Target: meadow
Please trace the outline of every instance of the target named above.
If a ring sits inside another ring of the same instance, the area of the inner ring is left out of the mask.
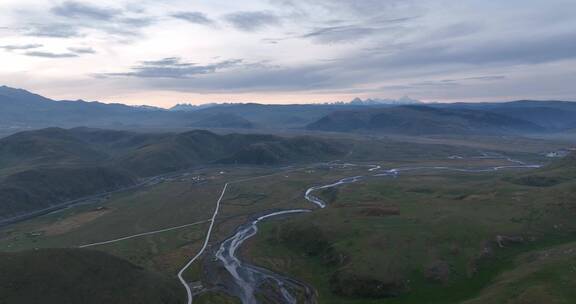
[[[559,302],[571,298],[571,288],[560,288],[551,293],[544,277],[558,275],[559,280],[572,277],[566,266],[574,260],[570,253],[576,238],[573,221],[575,184],[570,178],[545,187],[537,187],[523,182],[536,174],[557,177],[566,172],[564,168],[530,171],[522,170],[476,173],[424,170],[406,172],[395,178],[388,176],[371,177],[379,171],[367,172],[375,164],[385,168],[446,166],[462,168],[483,168],[510,164],[508,160],[473,158],[496,145],[485,139],[453,146],[454,140],[428,139],[434,142],[412,138],[396,139],[382,138],[369,144],[358,138],[353,150],[339,163],[354,162],[357,166],[303,164],[281,167],[215,166],[195,170],[165,179],[161,183],[139,189],[112,194],[107,198],[76,206],[0,229],[0,251],[13,252],[38,248],[71,248],[176,227],[181,228],[88,247],[115,255],[168,278],[173,278],[178,271],[201,247],[217,199],[225,183],[229,183],[209,244],[209,252],[235,231],[238,226],[258,216],[274,210],[315,207],[304,199],[304,192],[311,186],[328,184],[345,177],[362,175],[371,176],[357,183],[316,193],[328,203],[328,208],[305,214],[283,217],[263,222],[257,235],[241,248],[242,259],[277,272],[286,274],[312,285],[318,292],[318,303],[368,304],[378,303],[481,303],[486,299],[504,299],[512,301],[529,297]],[[229,296],[207,279],[204,261],[197,261],[185,274],[186,279],[203,291],[196,299],[197,303],[238,303],[237,299]],[[540,154],[548,149],[562,147],[565,143],[540,140],[518,140],[504,146],[506,154],[531,162],[547,162]],[[524,289],[536,294],[523,295],[516,286],[539,287]],[[449,157],[463,154],[463,159]]]
[[[572,266],[576,226],[573,222],[575,183],[570,181],[549,187],[538,187],[515,184],[512,177],[522,173],[442,173],[425,171],[404,174],[397,178],[382,177],[328,191],[322,195],[330,204],[329,208],[301,216],[263,224],[260,233],[248,245],[244,254],[253,263],[305,280],[317,288],[320,303],[458,303],[470,299],[470,303],[486,303],[486,299],[500,299],[492,303],[531,303],[524,300],[533,297],[542,301],[536,303],[569,303],[573,297],[570,280],[575,276]],[[560,287],[552,289],[544,288],[556,281],[561,281]],[[540,261],[533,261],[533,256],[540,256]]]

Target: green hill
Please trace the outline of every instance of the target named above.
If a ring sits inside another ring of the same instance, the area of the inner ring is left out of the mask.
[[[0,220],[54,207],[66,202],[92,195],[116,190],[136,184],[139,179],[159,175],[203,165],[225,164],[274,165],[294,162],[330,160],[346,154],[347,146],[328,140],[309,137],[300,137],[288,138],[270,135],[238,134],[219,135],[211,132],[198,130],[182,133],[146,134],[130,132],[83,128],[69,129],[52,128],[18,133],[0,140]]]
[[[520,256],[514,260],[514,267],[502,273],[476,298],[463,302],[467,304],[497,303],[518,304],[541,303],[573,303],[576,296],[576,282],[574,278],[574,269],[572,265],[576,260],[576,243],[570,243],[562,245],[527,253]]]
[[[538,170],[518,175],[508,179],[516,184],[535,187],[550,187],[571,181],[576,180],[576,151],[564,158],[556,161],[555,161]]]
[[[99,193],[112,191],[136,184],[136,180],[132,175],[125,171],[103,167],[84,167],[74,168],[63,167],[59,168],[36,168],[22,171],[9,175],[0,181],[0,219],[17,216],[56,206],[62,203]]]
[[[102,160],[107,156],[103,153],[98,151],[83,141],[67,130],[56,128],[49,128],[40,130],[22,132],[0,139],[0,168],[19,165],[52,164],[59,162],[82,162]]]
[[[157,274],[145,270],[126,261],[102,252],[78,249],[48,249],[11,253],[0,253],[0,303],[33,304],[37,303],[54,304],[103,304],[172,304],[183,303],[185,296],[181,287],[175,279],[168,279]]]
[[[239,134],[218,135],[207,131],[193,131],[178,134],[168,135],[154,142],[140,147],[124,155],[118,165],[140,175],[153,175],[199,165],[222,163],[231,164],[274,165],[292,162],[313,161],[318,161],[335,158],[344,154],[347,146],[323,139],[307,137],[301,137],[287,138],[269,135]]]
[[[243,148],[232,156],[221,160],[222,163],[239,164],[260,164],[272,165],[285,162],[294,161],[318,161],[324,159],[329,159],[337,155],[342,155],[344,150],[342,145],[337,144],[333,142],[326,141],[311,137],[298,137],[296,138],[288,139],[281,141],[273,141],[251,144]]]

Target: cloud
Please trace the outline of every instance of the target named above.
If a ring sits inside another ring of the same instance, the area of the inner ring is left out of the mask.
[[[439,39],[446,39],[463,37],[471,35],[480,32],[483,28],[482,24],[471,22],[458,22],[460,23],[446,25],[441,27],[437,29],[434,29],[427,35],[428,39],[438,40]]]
[[[21,54],[28,52],[46,58],[64,58],[68,56],[90,54],[101,48],[107,53],[89,57],[107,68],[95,76],[109,79],[97,81],[111,85],[111,95],[127,90],[142,91],[161,89],[179,91],[211,93],[257,92],[320,92],[327,95],[348,92],[385,92],[394,84],[395,89],[430,93],[461,94],[465,97],[475,94],[487,94],[507,85],[510,91],[514,83],[525,89],[527,95],[554,91],[576,93],[559,75],[571,75],[573,81],[576,61],[576,20],[568,13],[576,8],[576,3],[570,0],[530,1],[521,5],[519,0],[490,3],[478,0],[463,4],[440,0],[255,0],[239,5],[224,1],[206,1],[196,4],[183,0],[177,0],[178,6],[167,5],[161,1],[105,0],[48,0],[46,6],[27,5],[11,0],[13,11],[5,10],[0,15],[4,26],[10,26],[11,30],[0,30],[6,39],[24,35],[47,37],[74,38],[67,41],[42,39],[36,40],[22,39],[6,40],[0,50]],[[62,60],[62,64],[73,66],[46,72],[58,79],[69,77],[70,81],[81,73],[94,73],[94,61]],[[126,61],[149,52],[162,59],[143,62]],[[50,48],[18,48],[18,43],[41,42]],[[194,30],[193,41],[178,39],[178,33],[186,35],[183,29]],[[212,61],[196,63],[185,59],[190,53]],[[227,58],[244,58],[244,61],[228,62],[212,56]],[[21,70],[29,66],[26,61],[37,62],[21,56]],[[264,59],[271,60],[265,64],[247,64]],[[125,41],[139,43],[135,45],[114,45]],[[529,78],[533,81],[529,87],[521,83]],[[250,38],[236,31],[250,32]],[[543,82],[541,86],[532,85],[539,79]],[[217,37],[214,28],[222,29]],[[191,29],[186,23],[199,25]],[[562,85],[552,83],[551,78]]]
[[[269,27],[281,25],[281,21],[279,17],[273,13],[268,11],[242,11],[226,15],[225,20],[237,29],[241,31],[252,32],[261,30]]]
[[[175,13],[171,15],[174,18],[186,21],[194,24],[207,25],[214,25],[215,21],[211,19],[203,13],[201,12],[190,11],[192,12],[183,12]]]
[[[507,79],[508,78],[507,76],[499,75],[493,75],[489,76],[481,76],[469,77],[461,79],[462,80],[472,80],[487,81],[491,81]]]
[[[32,24],[24,30],[24,34],[30,36],[40,37],[63,38],[79,37],[82,36],[76,27],[68,24],[58,23],[51,23],[47,24]]]
[[[23,51],[18,53],[20,54],[33,57],[54,58],[68,58],[77,57],[84,54],[94,54],[95,52],[92,48],[86,47],[71,47],[67,48],[68,52],[60,53],[51,52],[39,50],[35,50],[43,47],[43,44],[24,44],[20,45],[10,45],[0,46],[0,49],[4,49],[8,51]]]
[[[23,44],[19,45],[8,45],[0,46],[0,49],[4,49],[8,51],[19,50],[27,50],[32,49],[39,48],[43,46],[42,44]]]
[[[65,2],[52,8],[51,11],[55,15],[64,17],[73,18],[86,18],[98,20],[110,20],[116,17],[120,12],[119,10],[107,8],[99,7],[75,1],[65,1]]]
[[[96,53],[94,49],[87,47],[69,47],[68,50],[73,53],[78,54],[94,54]]]
[[[301,38],[311,39],[319,43],[326,43],[328,44],[333,43],[352,42],[363,39],[368,36],[373,34],[378,30],[375,28],[359,26],[335,26],[333,27],[328,27],[320,28],[301,36]]]
[[[271,67],[245,66],[243,65],[233,70],[216,73],[207,74],[200,77],[190,78],[162,79],[144,79],[144,83],[139,83],[138,86],[150,87],[165,90],[201,93],[213,93],[214,91],[236,93],[254,92],[303,91],[321,89],[329,86],[332,79],[332,75],[321,70],[311,69],[308,67]]]
[[[120,26],[125,26],[125,25],[134,27],[139,28],[147,27],[153,25],[156,21],[156,19],[152,17],[124,17],[116,19],[116,23]]]
[[[293,38],[304,38],[320,44],[328,44],[349,43],[364,40],[369,37],[374,37],[371,41],[377,41],[383,38],[390,40],[390,37],[406,31],[404,27],[412,22],[421,17],[413,14],[407,16],[404,12],[398,14],[388,13],[368,14],[360,15],[350,14],[349,10],[343,8],[333,12],[331,9],[326,16],[320,16],[314,15],[303,18],[299,16],[293,21],[303,25],[299,26],[304,29],[310,24],[314,25],[311,29],[299,35],[293,35]],[[317,3],[311,6],[332,7],[328,4]],[[290,7],[299,7],[300,4],[282,4]],[[361,4],[347,3],[355,7]],[[365,3],[361,1],[359,3]]]
[[[141,62],[140,65],[131,68],[131,71],[127,72],[113,73],[106,73],[96,74],[97,77],[126,77],[151,78],[188,79],[198,75],[211,74],[223,69],[239,66],[242,62],[242,60],[238,59],[227,60],[207,65],[201,65],[194,63],[184,62],[180,57],[169,57],[158,60]]]
[[[84,37],[94,31],[102,32],[112,36],[117,36],[121,37],[130,36],[139,36],[143,28],[150,26],[157,21],[154,17],[143,15],[143,12],[135,13],[131,10],[102,7],[75,1],[66,1],[58,5],[52,7],[49,11],[51,13],[42,18],[38,18],[39,22],[25,24],[22,28],[17,30],[28,36],[58,38],[67,38]],[[20,11],[20,14],[31,14],[34,12],[26,11]]]
[[[476,42],[472,41],[465,43],[446,43],[423,45],[412,45],[408,48],[398,51],[393,54],[377,54],[356,59],[351,65],[358,67],[367,67],[394,68],[439,65],[449,66],[454,65],[498,65],[507,64],[511,65],[522,64],[536,64],[568,59],[576,58],[576,32],[566,32],[547,35],[506,38],[494,38]]]
[[[504,80],[509,77],[502,75],[487,75],[485,76],[478,76],[450,79],[432,80],[428,80],[406,84],[385,86],[381,87],[381,89],[406,90],[410,89],[427,88],[448,88],[455,87],[482,82],[492,82],[500,80]]]
[[[345,15],[349,17],[356,16],[366,18],[377,16],[385,16],[392,13],[392,16],[399,11],[416,11],[417,7],[412,4],[413,1],[399,0],[364,0],[360,1],[356,0],[271,0],[270,2],[278,6],[284,10],[289,10],[298,15],[311,15],[311,12],[323,11],[326,15]]]
[[[55,53],[40,51],[28,51],[30,52],[25,52],[24,55],[33,57],[52,58],[69,58],[78,57],[78,54],[74,53]]]
[[[164,90],[201,93],[211,93],[215,91],[239,93],[243,92],[266,91],[270,92],[279,90],[286,91],[300,91],[320,89],[330,86],[333,79],[333,74],[322,68],[306,66],[302,67],[283,67],[269,64],[265,62],[247,63],[238,59],[221,61],[216,63],[203,65],[185,62],[180,57],[170,57],[157,60],[144,61],[127,72],[103,73],[92,75],[99,79],[114,78],[116,82],[118,78],[125,78],[125,84],[131,86]]]

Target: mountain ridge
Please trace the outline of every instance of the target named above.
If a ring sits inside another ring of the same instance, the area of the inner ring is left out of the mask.
[[[559,132],[576,128],[576,102],[524,100],[498,103],[423,103],[407,97],[398,100],[376,99],[356,99],[348,103],[275,105],[251,103],[235,104],[210,104],[203,106],[181,105],[181,111],[177,107],[170,110],[146,106],[137,107],[120,104],[110,104],[98,102],[87,102],[82,100],[70,101],[56,101],[25,90],[1,86],[0,91],[0,130],[6,131],[30,128],[60,127],[69,128],[83,126],[99,128],[122,128],[126,129],[142,127],[183,128],[191,127],[202,128],[235,128],[304,129],[321,119],[339,111],[383,111],[390,108],[400,108],[407,105],[420,106],[457,111],[464,110],[488,112],[515,120],[521,120],[538,125],[544,128],[543,132]]]
[[[431,106],[415,105],[406,105],[384,109],[371,109],[356,111],[346,111],[334,112],[307,126],[307,129],[312,130],[344,132],[363,131],[370,131],[413,135],[434,134],[501,134],[531,132],[543,132],[544,128],[534,123],[487,111],[451,108],[440,108]]]

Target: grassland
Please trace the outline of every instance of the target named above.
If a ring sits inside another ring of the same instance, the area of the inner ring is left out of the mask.
[[[136,266],[122,259],[97,251],[73,249],[43,249],[26,251],[15,253],[0,253],[0,267],[2,271],[0,278],[0,303],[16,303],[23,304],[46,303],[73,304],[78,303],[97,304],[101,303],[122,304],[179,304],[183,296],[183,291],[177,288],[177,280],[163,276]]]
[[[298,217],[283,220],[281,224],[274,222],[263,223],[260,233],[248,247],[244,254],[256,264],[303,279],[318,289],[321,303],[458,303],[479,294],[483,297],[490,297],[490,284],[498,284],[497,274],[517,268],[519,256],[531,254],[568,242],[576,240],[573,203],[576,186],[571,180],[549,187],[535,187],[509,182],[517,173],[462,174],[423,171],[406,174],[397,179],[379,178],[321,193],[331,203],[329,208]],[[540,271],[552,276],[576,278],[573,272],[555,273],[554,267],[541,266]],[[560,304],[574,298],[567,292],[548,295]],[[570,266],[572,258],[557,260],[557,270]]]
[[[576,296],[576,287],[574,278],[576,270],[574,266],[576,259],[576,243],[570,243],[550,247],[521,254],[512,261],[512,267],[498,275],[493,281],[491,285],[482,291],[479,296],[463,303],[466,304],[495,303],[509,303],[513,304],[528,303],[573,303]]]
[[[551,186],[539,187],[518,183],[517,179],[528,173],[510,172],[471,174],[425,171],[402,174],[400,178],[376,177],[319,194],[329,203],[329,208],[302,215],[264,222],[258,235],[243,249],[242,256],[254,263],[293,276],[313,285],[319,291],[319,303],[458,303],[466,300],[481,301],[490,297],[509,297],[506,273],[522,281],[524,273],[513,273],[522,266],[533,267],[522,257],[576,241],[573,205],[575,189],[570,179]],[[112,195],[106,200],[72,208],[0,229],[0,251],[12,252],[37,248],[68,248],[206,220],[212,215],[214,205],[224,183],[233,182],[225,196],[210,244],[214,247],[250,218],[271,210],[312,207],[302,196],[309,186],[326,184],[347,176],[366,175],[367,167],[332,168],[300,165],[291,168],[231,167],[211,168],[193,171],[191,176],[169,180],[154,186]],[[386,168],[405,166],[434,166],[483,167],[507,164],[504,160],[477,159],[471,160],[449,160],[448,156],[456,154],[472,156],[496,146],[485,139],[469,146],[434,139],[434,143],[380,139],[367,146],[362,139],[345,159],[364,164],[378,164]],[[172,276],[199,250],[208,224],[199,225],[91,248],[124,258],[149,270]],[[563,145],[541,141],[518,141],[516,150],[513,143],[505,147],[509,154],[530,160],[541,159],[537,153]],[[197,299],[197,303],[236,303],[235,299],[215,291],[204,294]],[[196,263],[185,276],[192,281],[202,280],[202,263]],[[372,286],[376,286],[385,293],[374,293]],[[502,249],[496,240],[499,235],[504,243]],[[553,294],[559,300],[565,293]],[[559,259],[562,265],[571,259]],[[359,282],[365,290],[353,283]]]
[[[230,170],[217,168],[196,171],[191,175],[171,180],[146,188],[112,195],[106,200],[87,202],[87,204],[67,209],[4,228],[0,230],[0,251],[17,251],[38,248],[66,248],[121,238],[127,236],[204,221],[210,218],[214,210],[214,204],[223,185],[227,181],[263,171],[255,168]],[[204,237],[207,223],[167,232],[138,238],[115,243],[92,247],[127,259],[132,262],[150,269],[172,275],[178,267],[184,264],[197,249]]]

